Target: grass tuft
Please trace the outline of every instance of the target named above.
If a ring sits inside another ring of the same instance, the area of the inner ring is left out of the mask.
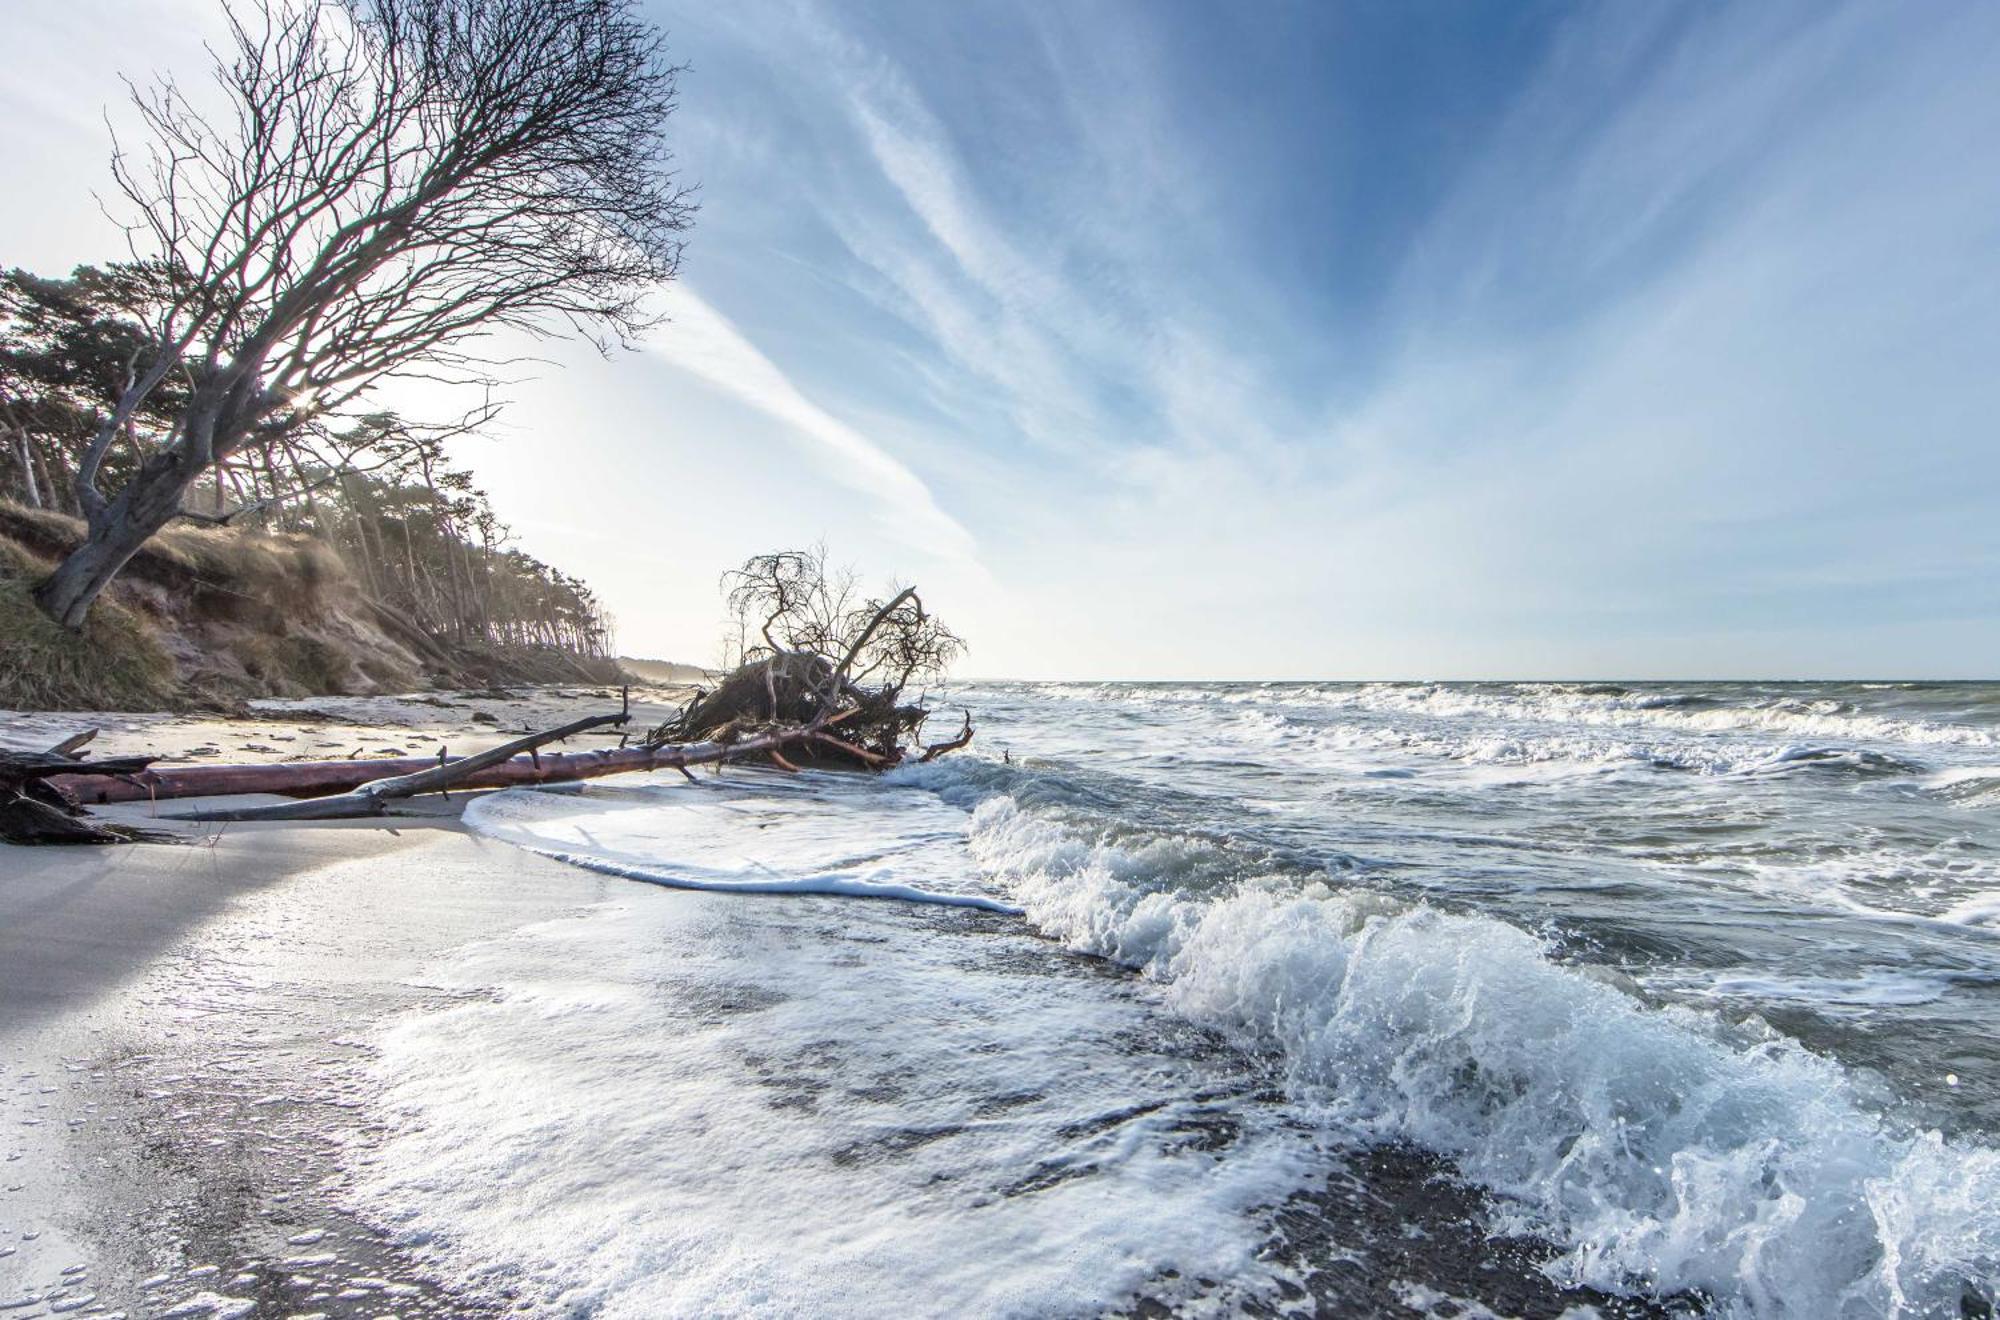
[[[152,625],[138,613],[113,599],[101,598],[80,634],[70,632],[43,615],[32,599],[33,587],[53,569],[53,562],[34,554],[12,540],[0,536],[0,707],[21,710],[152,710],[174,705],[178,697],[174,664]]]

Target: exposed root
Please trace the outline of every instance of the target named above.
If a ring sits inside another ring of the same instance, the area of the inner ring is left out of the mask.
[[[969,711],[958,737],[924,747],[917,738],[930,712],[921,700],[904,700],[911,685],[938,678],[963,649],[960,640],[927,610],[915,587],[904,587],[882,600],[857,599],[852,576],[829,571],[820,550],[757,556],[724,579],[742,637],[762,640],[743,644],[743,661],[712,690],[700,692],[678,717],[652,730],[645,741],[656,746],[710,740],[727,745],[789,729],[800,734],[759,756],[786,769],[818,764],[881,770],[904,762],[914,749],[925,762],[969,744],[974,732]]]
[[[71,736],[44,753],[0,750],[0,841],[21,845],[75,843],[104,844],[148,840],[167,840],[173,836],[136,828],[104,823],[90,818],[69,794],[49,780],[81,770],[108,776],[130,776],[144,771],[153,758],[125,757],[85,763],[75,753],[95,736],[94,730]]]

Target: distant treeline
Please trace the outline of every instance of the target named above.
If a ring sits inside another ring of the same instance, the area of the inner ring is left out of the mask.
[[[508,545],[509,534],[467,472],[448,465],[444,445],[491,413],[483,410],[450,429],[422,427],[388,412],[328,421],[302,408],[286,411],[190,489],[182,517],[195,522],[309,534],[337,548],[368,593],[445,644],[550,647],[585,656],[609,656],[612,649],[610,620],[584,583]],[[35,508],[82,515],[76,480],[88,450],[148,345],[149,308],[159,299],[159,276],[144,266],[81,267],[68,279],[45,278],[17,269],[0,276],[0,497]],[[185,390],[168,381],[103,457],[105,484],[116,489],[148,459],[168,453],[186,404]]]

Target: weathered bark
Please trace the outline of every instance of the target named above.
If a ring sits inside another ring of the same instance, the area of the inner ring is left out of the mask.
[[[53,780],[81,763],[73,753],[95,735],[89,730],[65,740],[45,753],[0,750],[0,841],[22,845],[78,843],[101,844],[160,837],[142,829],[93,822]],[[94,771],[106,775],[142,773],[152,760],[147,757],[125,757],[94,763]]]
[[[303,798],[346,793],[383,778],[413,774],[438,766],[435,756],[152,769],[125,779],[98,778],[85,766],[50,781],[87,805],[260,793],[270,793]],[[653,768],[649,748],[628,748],[576,753],[541,753],[538,758],[520,757],[483,769],[451,787],[492,788],[589,778],[619,772]]]
[[[344,806],[332,815],[370,814],[374,808],[358,800],[364,787],[429,775],[441,769],[434,758],[400,758],[368,761],[307,762],[149,770],[113,778],[98,776],[90,763],[48,781],[82,802],[93,804],[261,793],[311,797],[340,794]],[[643,745],[566,754],[517,755],[447,780],[442,786],[459,789],[484,789],[579,781],[613,774],[689,767],[751,758],[828,739],[824,725],[786,725],[736,740],[713,739],[681,744]],[[268,818],[299,818],[260,808],[240,808],[191,818],[207,820]],[[423,792],[439,786],[438,781],[429,781]],[[367,797],[386,802],[379,792]]]
[[[13,432],[16,456],[23,473],[24,489],[29,506],[38,509],[45,507],[36,473],[34,459],[29,442],[28,433],[25,427],[14,427]]]
[[[199,469],[185,463],[175,450],[149,457],[115,499],[89,515],[87,536],[35,590],[35,599],[45,613],[65,628],[80,630],[94,601],[148,539],[179,514],[184,493]]]
[[[31,439],[29,445],[29,455],[39,475],[42,489],[45,493],[44,507],[64,512],[74,512],[76,505],[73,491],[57,481],[57,473],[62,471],[60,464],[52,471],[44,445]]]
[[[391,801],[450,786],[474,787],[483,776],[505,767],[519,767],[524,759],[534,777],[527,782],[562,782],[624,771],[675,768],[686,774],[689,766],[718,763],[774,753],[785,747],[827,737],[816,725],[772,729],[755,737],[735,741],[609,750],[574,758],[573,773],[560,774],[528,757],[485,767],[480,773],[451,777],[455,763],[403,777],[373,781],[348,794],[302,802],[195,811],[170,818],[195,821],[320,820],[351,818],[381,814]]]
[[[431,791],[442,792],[455,785],[460,785],[480,771],[506,762],[524,751],[532,756],[540,746],[595,728],[626,722],[628,713],[583,718],[553,730],[532,734],[455,761],[440,761],[421,770],[402,775],[375,779],[346,794],[302,803],[288,803],[254,807],[212,809],[181,814],[170,818],[200,821],[220,821],[332,819],[381,814],[389,802]]]
[[[952,739],[933,744],[927,745],[919,759],[920,764],[932,762],[941,756],[969,745],[975,735],[969,709],[964,712],[964,722],[960,733]]]
[[[85,818],[73,815],[58,806],[23,794],[0,799],[0,841],[21,846],[64,844],[108,844],[134,841],[134,834],[116,827],[103,826]]]
[[[80,749],[95,739],[98,731],[93,727],[81,731],[61,741],[49,750],[49,755],[79,759],[77,755]]]
[[[48,781],[60,788],[63,779],[79,774],[94,776],[133,776],[145,771],[155,758],[143,756],[117,757],[94,762],[83,761],[71,754],[86,734],[66,740],[50,751],[41,753],[0,749],[0,789],[19,789],[34,781]]]

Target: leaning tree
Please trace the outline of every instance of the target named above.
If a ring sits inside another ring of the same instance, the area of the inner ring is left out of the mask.
[[[167,81],[134,96],[146,144],[113,152],[113,175],[129,209],[134,261],[161,272],[167,286],[123,370],[116,401],[86,446],[75,479],[88,536],[36,591],[41,608],[66,626],[80,627],[93,601],[145,540],[180,513],[189,487],[221,459],[304,417],[335,415],[390,377],[490,382],[503,356],[487,345],[497,332],[581,333],[606,349],[651,325],[646,293],[676,275],[694,202],[668,171],[663,134],[680,71],[632,0],[246,0],[228,10],[230,36],[213,69],[226,109],[212,114]],[[176,401],[164,430],[146,442],[131,424],[171,393]],[[106,461],[120,443],[144,447],[121,468]],[[107,491],[111,471],[128,474]]]

